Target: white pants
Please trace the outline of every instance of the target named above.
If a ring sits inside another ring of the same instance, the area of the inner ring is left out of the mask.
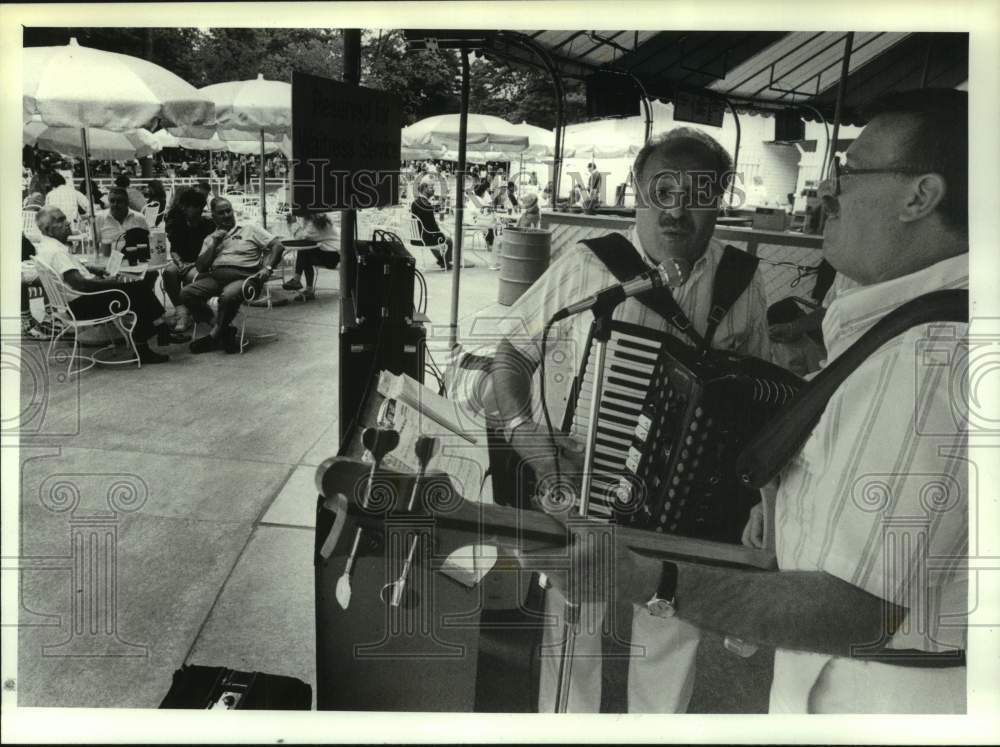
[[[644,605],[634,605],[631,643],[633,651],[628,668],[628,712],[633,713],[681,713],[687,709],[694,683],[695,660],[700,634],[697,628],[676,618],[664,619],[649,614]],[[571,665],[567,711],[575,713],[599,713],[601,703],[602,643],[601,634],[605,604],[584,605],[580,612],[580,624],[574,640],[574,654]],[[550,588],[546,594],[546,615],[551,616],[544,627],[541,656],[538,712],[555,713],[563,637],[565,600],[558,591]]]

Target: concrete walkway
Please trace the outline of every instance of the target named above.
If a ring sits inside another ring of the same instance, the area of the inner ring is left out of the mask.
[[[173,672],[183,664],[202,664],[291,675],[315,684],[312,553],[315,467],[338,449],[337,399],[339,306],[336,272],[322,272],[317,300],[273,309],[251,309],[248,329],[278,334],[237,356],[215,353],[193,356],[183,344],[170,348],[171,362],[158,366],[93,369],[67,381],[45,358],[43,345],[25,341],[19,349],[22,387],[21,442],[21,594],[17,698],[21,706],[156,707],[169,688]],[[429,349],[441,369],[446,361],[451,274],[428,270]],[[466,319],[496,302],[498,274],[471,255],[478,266],[462,273],[460,316]]]

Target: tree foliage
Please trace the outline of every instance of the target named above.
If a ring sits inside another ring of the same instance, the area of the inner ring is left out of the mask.
[[[339,80],[343,73],[343,43],[340,29],[224,28],[25,28],[24,46],[65,45],[72,36],[82,45],[149,59],[198,87],[226,81],[251,79],[260,74],[270,80],[290,81],[293,69]],[[404,126],[431,115],[457,112],[460,107],[460,65],[458,53],[452,50],[434,51],[408,51],[401,30],[367,30],[362,35],[362,85],[396,94],[401,98]],[[536,68],[511,65],[485,58],[473,58],[470,70],[470,112],[498,115],[513,123],[525,122],[552,129],[557,121],[553,85],[546,72]],[[584,87],[579,81],[565,81],[564,123],[585,119]]]
[[[407,51],[402,32],[397,30],[370,31],[362,39],[362,84],[400,96],[405,126],[431,115],[457,112],[460,107],[460,74],[458,56],[453,52]]]

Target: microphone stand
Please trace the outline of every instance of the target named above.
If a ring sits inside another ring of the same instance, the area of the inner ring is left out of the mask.
[[[585,518],[588,514],[598,419],[598,410],[603,391],[603,370],[606,362],[607,344],[610,339],[613,312],[623,299],[617,298],[595,304],[591,310],[594,316],[591,326],[591,353],[596,355],[593,371],[592,394],[589,407],[582,483],[578,507],[578,515]],[[580,607],[566,600],[564,607],[564,636],[560,652],[555,713],[567,713],[575,642],[580,620]]]

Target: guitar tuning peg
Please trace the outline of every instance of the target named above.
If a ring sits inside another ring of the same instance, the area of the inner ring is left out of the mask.
[[[432,458],[438,446],[438,439],[427,436],[422,436],[417,439],[415,446],[415,453],[422,473]]]
[[[362,443],[365,447],[372,455],[376,464],[380,462],[385,455],[393,450],[398,446],[400,438],[399,432],[392,429],[366,428],[362,434]]]

